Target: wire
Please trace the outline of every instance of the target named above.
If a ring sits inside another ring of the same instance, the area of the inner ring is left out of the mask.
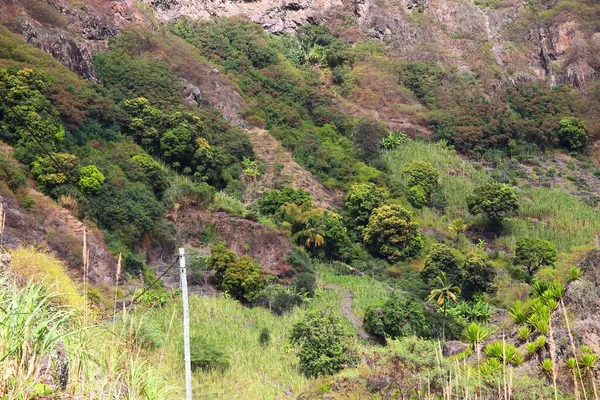
[[[161,280],[176,264],[179,260],[181,256],[177,254],[176,258],[172,264],[151,284],[146,288],[130,302],[127,306],[123,306],[123,308],[128,307],[132,305],[142,296]],[[122,309],[115,312],[104,318],[104,320],[109,319],[111,318],[122,310]]]

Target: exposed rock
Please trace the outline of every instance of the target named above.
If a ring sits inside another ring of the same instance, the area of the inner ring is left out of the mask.
[[[159,19],[164,22],[175,20],[184,16],[194,19],[205,19],[215,16],[224,16],[229,17],[243,15],[253,22],[260,24],[269,32],[273,33],[294,31],[300,25],[323,19],[324,15],[332,9],[339,6],[344,7],[344,0],[309,0],[237,1],[233,0],[215,1],[175,0],[141,0],[154,9]]]
[[[198,210],[194,205],[182,205],[170,214],[169,218],[175,225],[179,235],[187,245],[195,249],[203,249],[204,245],[200,239],[203,231],[208,229],[217,234],[219,240],[223,240],[232,251],[239,255],[247,255],[258,260],[262,267],[264,273],[280,277],[285,277],[289,275],[291,267],[287,262],[287,258],[291,251],[292,247],[288,237],[282,232],[266,227],[255,221],[229,215],[223,212],[206,212]]]
[[[98,81],[98,76],[93,64],[92,53],[86,44],[76,39],[71,35],[66,32],[59,29],[50,28],[46,28],[41,24],[24,16],[17,28],[19,33],[23,36],[28,43],[45,51],[50,54],[71,70],[91,81]]]
[[[390,377],[386,376],[370,376],[367,380],[367,387],[370,392],[375,393],[379,392],[385,388],[390,384],[392,380]]]
[[[459,341],[449,341],[444,344],[444,345],[442,349],[442,354],[447,357],[450,356],[456,355],[464,351],[468,348],[468,345]]]

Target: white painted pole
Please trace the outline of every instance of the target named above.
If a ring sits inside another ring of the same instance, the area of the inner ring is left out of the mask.
[[[186,400],[192,400],[192,377],[191,364],[190,343],[189,320],[189,307],[185,256],[184,247],[179,249],[180,261],[180,276],[182,293],[184,325],[184,347],[185,369],[186,396]]]

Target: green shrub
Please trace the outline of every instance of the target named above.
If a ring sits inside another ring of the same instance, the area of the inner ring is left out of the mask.
[[[560,120],[558,134],[561,145],[569,150],[577,152],[581,150],[585,145],[588,139],[585,125],[582,121],[574,117],[570,117],[568,118],[564,118]]]
[[[395,338],[412,335],[421,335],[425,327],[424,314],[424,307],[419,301],[411,297],[404,296],[392,295],[389,299],[382,303],[372,305],[366,308],[364,319],[364,327],[366,331],[382,340],[388,337]]]
[[[424,189],[420,185],[416,185],[409,188],[407,198],[410,204],[417,209],[420,209],[427,205],[428,201],[427,200],[427,195]]]
[[[312,201],[310,194],[306,191],[302,189],[294,189],[290,187],[287,187],[282,190],[276,189],[264,192],[258,203],[260,212],[265,215],[273,215],[277,213],[282,206],[289,204],[301,205],[305,203],[311,203]]]
[[[281,315],[292,310],[293,308],[302,304],[303,300],[301,296],[289,287],[281,285],[270,285],[262,289],[261,296],[267,304],[270,311],[277,315]]]
[[[93,194],[97,193],[101,190],[105,180],[105,176],[101,173],[95,165],[89,165],[80,168],[79,173],[79,178],[78,185],[83,192],[87,194]]]
[[[484,350],[485,353],[488,357],[497,359],[503,363],[517,365],[522,361],[522,357],[515,346],[509,343],[504,343],[501,341],[496,341],[487,345]]]
[[[473,193],[467,197],[467,205],[470,213],[474,215],[483,214],[488,220],[493,227],[498,228],[505,218],[516,216],[519,209],[518,199],[513,188],[507,185],[494,182],[490,182],[476,188]]]
[[[423,281],[431,287],[439,275],[442,270],[447,276],[450,282],[454,284],[459,284],[463,278],[463,271],[461,270],[460,261],[448,246],[440,243],[435,243],[425,258],[424,267],[420,274]]]
[[[271,336],[269,328],[265,328],[267,327],[261,329],[259,336],[258,341],[261,346],[268,346],[271,340]]]
[[[430,200],[432,195],[438,186],[439,174],[438,170],[430,163],[422,161],[414,161],[404,166],[401,171],[402,176],[406,179],[406,185],[408,188],[412,188],[416,186],[420,186],[425,194],[427,203]]]
[[[349,348],[345,345],[345,335],[339,318],[324,311],[314,311],[306,314],[303,319],[293,325],[290,337],[291,343],[298,346],[298,354],[302,371],[308,377],[315,377],[334,374],[345,366],[353,363],[354,359],[349,352]]]
[[[257,298],[264,285],[264,279],[262,275],[262,270],[261,266],[248,256],[242,256],[237,259],[234,264],[226,269],[223,275],[223,279],[222,284],[223,290],[234,298],[243,302],[252,302]]]
[[[374,254],[383,256],[392,262],[394,262],[415,256],[419,253],[423,246],[423,241],[418,230],[418,226],[412,219],[412,214],[400,205],[384,205],[374,210],[369,218],[369,222],[363,233],[363,239]]]
[[[495,279],[497,274],[495,269],[490,262],[487,261],[478,256],[470,255],[464,261],[462,267],[463,272],[462,291],[462,296],[470,301],[474,296],[486,293],[492,295],[496,293],[497,288],[494,284]]]
[[[344,204],[344,208],[346,213],[346,217],[345,221],[347,226],[361,236],[364,229],[368,224],[372,211],[382,205],[389,195],[384,189],[378,187],[372,183],[358,184],[352,185],[346,197]]]
[[[292,284],[296,293],[309,297],[313,297],[317,286],[316,278],[314,272],[302,272],[295,278]]]
[[[214,371],[223,373],[230,368],[230,363],[228,355],[223,350],[208,342],[201,336],[192,336],[190,339],[191,361],[191,366],[194,371],[199,370],[206,371],[204,372]]]

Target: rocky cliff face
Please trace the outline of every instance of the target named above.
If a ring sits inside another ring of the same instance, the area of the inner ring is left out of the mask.
[[[580,88],[599,76],[600,33],[590,33],[580,29],[577,17],[568,11],[558,13],[555,18],[543,22],[535,14],[552,5],[545,2],[533,9],[523,0],[502,0],[496,8],[480,6],[469,0],[345,0],[259,0],[255,1],[213,0],[141,0],[153,8],[159,20],[166,22],[183,17],[198,19],[227,16],[244,16],[273,33],[294,31],[299,25],[320,22],[350,40],[374,38],[389,43],[397,57],[438,61],[455,66],[465,72],[481,75],[483,70],[490,69],[489,75],[497,79],[501,77],[506,82],[539,79],[547,80],[549,84],[568,84]]]
[[[91,60],[92,55],[106,47],[108,39],[127,27],[134,25],[152,26],[151,14],[164,23],[183,17],[195,19],[241,16],[261,25],[270,33],[292,32],[300,25],[320,22],[350,41],[373,38],[387,43],[398,58],[436,61],[453,66],[464,72],[505,84],[536,79],[546,80],[550,85],[561,84],[583,87],[600,76],[600,33],[581,26],[581,18],[568,9],[555,12],[552,18],[538,16],[558,2],[541,2],[533,7],[525,0],[502,0],[494,8],[477,5],[471,0],[256,0],[249,1],[229,0],[141,0],[141,7],[128,0],[93,0],[82,4],[69,0],[18,0],[0,3],[0,20],[22,35],[27,41],[51,54],[72,70],[91,80],[98,79]],[[498,83],[487,82],[493,87]]]
[[[107,46],[107,40],[129,25],[135,24],[150,26],[150,21],[129,1],[119,1],[97,0],[84,3],[86,4],[72,2],[68,0],[50,0],[44,1],[32,0],[0,1],[0,22],[22,36],[28,43],[45,51],[62,62],[61,63],[88,80],[97,81],[98,77],[92,62],[92,57],[95,52],[104,50]]]

